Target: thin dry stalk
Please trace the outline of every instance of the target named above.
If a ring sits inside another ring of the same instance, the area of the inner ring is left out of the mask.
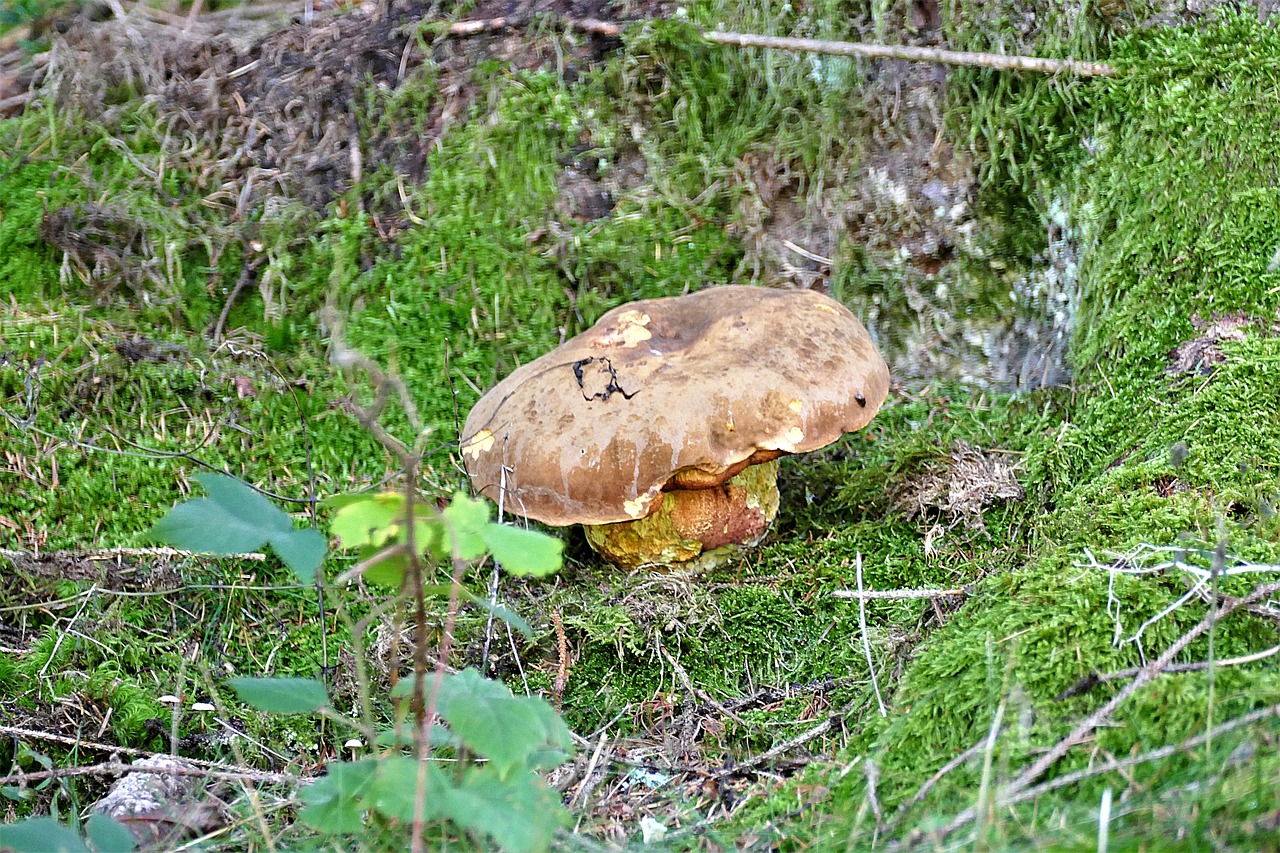
[[[234,770],[219,770],[203,767],[180,768],[176,767],[157,768],[136,766],[118,761],[109,761],[91,765],[77,766],[30,772],[20,772],[0,777],[0,785],[23,785],[46,780],[86,776],[120,776],[130,773],[144,773],[156,775],[188,776],[226,781],[296,785],[301,781],[298,776],[286,773],[273,773],[248,769]],[[166,753],[155,754],[164,758]],[[192,763],[187,758],[182,761]]]
[[[878,706],[879,712],[882,717],[887,716],[887,710],[879,688],[875,664],[872,654],[866,621],[865,606],[866,599],[862,594],[863,590],[862,569],[863,562],[861,553],[859,551],[856,556],[856,580],[859,594],[858,599],[859,625],[871,682]],[[877,824],[881,819],[877,817]]]
[[[418,500],[417,485],[420,477],[423,452],[430,430],[423,426],[407,386],[399,377],[385,372],[371,359],[346,345],[342,335],[342,321],[335,310],[326,307],[322,315],[331,332],[331,359],[336,366],[350,371],[361,370],[374,391],[374,401],[365,407],[348,398],[346,408],[369,433],[399,462],[403,479],[405,540],[402,552],[407,558],[407,591],[414,611],[413,638],[413,671],[410,702],[414,713],[418,768],[411,833],[412,853],[423,853],[425,846],[426,804],[430,750],[429,731],[435,717],[440,687],[446,672],[460,600],[461,577],[466,565],[457,548],[457,537],[453,535],[452,576],[443,633],[434,664],[434,676],[428,693],[425,686],[430,666],[424,580],[426,569],[416,538],[416,525]],[[410,423],[417,432],[412,448],[381,427],[380,417],[395,394]]]
[[[936,599],[971,595],[975,589],[971,584],[963,587],[948,589],[911,589],[889,590],[836,590],[829,593],[834,598],[863,600],[895,600]]]
[[[701,34],[708,41],[720,45],[871,59],[896,60],[1050,74],[1071,74],[1077,76],[1114,76],[1116,72],[1111,66],[1101,63],[1069,59],[1063,60],[1023,56],[949,50],[902,45],[886,45],[857,42],[766,36],[734,32],[710,31]],[[521,17],[497,17],[453,23],[446,31],[449,36],[463,37],[527,27],[531,20]],[[555,21],[565,29],[611,38],[621,37],[625,24],[599,20],[556,17]]]
[[[766,36],[719,31],[702,33],[705,39],[716,44],[860,58],[897,60],[1051,74],[1069,73],[1078,76],[1115,76],[1115,70],[1107,64],[1075,60],[1064,60],[905,46]]]

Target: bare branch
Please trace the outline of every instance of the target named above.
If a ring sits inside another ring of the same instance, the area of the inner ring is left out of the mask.
[[[974,591],[973,585],[966,585],[965,587],[949,589],[911,589],[889,590],[836,590],[830,593],[832,597],[845,599],[868,600],[895,600],[934,599],[972,595]]]
[[[871,59],[896,60],[1050,74],[1071,74],[1077,76],[1114,76],[1116,72],[1112,67],[1103,63],[1067,59],[1063,60],[1023,56],[949,50],[902,45],[892,45],[813,39],[766,36],[734,32],[710,31],[702,34],[707,41],[720,45]],[[462,21],[450,25],[446,32],[449,36],[464,37],[525,27],[529,25],[529,19],[518,17],[498,17],[489,19]],[[560,16],[556,20],[564,29],[615,38],[621,36],[626,22],[618,23],[593,19],[576,19]]]
[[[717,31],[702,34],[705,39],[716,44],[873,59],[887,59],[1051,74],[1069,73],[1078,76],[1115,76],[1115,69],[1102,63],[947,50],[930,48],[767,36]]]

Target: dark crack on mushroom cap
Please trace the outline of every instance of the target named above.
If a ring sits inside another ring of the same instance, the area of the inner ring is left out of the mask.
[[[484,395],[468,416],[460,441],[464,462],[475,488],[511,512],[554,525],[612,523],[646,517],[666,489],[719,486],[750,463],[817,449],[869,424],[888,394],[888,368],[860,321],[841,303],[814,291],[723,285],[684,296],[628,303],[605,314],[593,327],[514,372]]]

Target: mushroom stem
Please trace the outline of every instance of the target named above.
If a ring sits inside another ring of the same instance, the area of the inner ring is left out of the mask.
[[[644,519],[585,527],[590,546],[610,562],[625,568],[705,570],[726,563],[742,550],[756,545],[763,539],[778,511],[779,495],[777,485],[778,461],[774,460],[749,466],[720,486],[694,489],[676,489],[666,492],[658,509]]]

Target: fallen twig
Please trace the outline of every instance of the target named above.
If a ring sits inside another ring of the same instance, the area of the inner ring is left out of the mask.
[[[813,39],[778,37],[715,31],[702,33],[705,39],[716,44],[875,59],[890,59],[959,66],[980,67],[999,70],[1012,70],[1051,74],[1069,73],[1078,76],[1115,76],[1115,69],[1103,63],[1074,60],[1061,60],[1022,56],[960,51],[900,45],[886,45]]]
[[[1276,645],[1264,650],[1246,655],[1219,660],[1172,664],[1164,670],[1166,674],[1200,671],[1208,669],[1241,665],[1265,659],[1280,653],[1280,645]],[[1105,674],[1091,673],[1054,698],[1056,702],[1085,692],[1093,687],[1103,683],[1135,677],[1144,670],[1141,666]]]
[[[695,686],[687,672],[679,662],[665,647],[659,639],[657,643],[659,650],[671,665],[678,679],[688,694],[693,697],[708,704],[725,716],[747,729],[751,730],[752,726],[705,691]]]
[[[75,738],[26,728],[0,725],[0,735],[10,737],[54,743],[73,747],[142,758],[164,757],[168,754]],[[243,777],[254,774],[261,774],[261,771],[215,762],[192,759],[183,760],[204,769],[229,774],[228,778],[238,776]],[[23,780],[31,781],[37,779],[35,773],[21,773],[13,776],[0,778],[0,784],[9,784]],[[285,776],[290,774],[264,774],[268,776]],[[120,762],[109,762],[95,766],[99,767]]]
[[[1001,805],[1013,805],[1102,774],[1119,771],[1142,764],[1162,759],[1200,746],[1222,735],[1247,725],[1272,717],[1280,717],[1280,703],[1232,719],[1174,745],[1168,745],[1128,758],[1110,761],[1105,764],[1072,772],[1037,786],[1030,787],[1003,801]]]
[[[947,775],[982,751],[988,745],[988,737],[985,737],[957,755],[945,764],[918,789],[911,799],[900,804],[888,829],[891,830],[898,825],[907,812],[925,799],[930,791]],[[1000,729],[996,737],[1003,733],[1004,729]]]
[[[250,552],[233,555],[221,555],[193,552],[164,547],[152,548],[115,548],[78,551],[63,550],[42,552],[0,549],[0,557],[12,560],[25,560],[54,561],[67,559],[101,561],[125,557],[161,557],[184,558],[219,559],[233,558],[260,562],[267,560],[264,553]]]
[[[846,599],[869,600],[894,600],[935,599],[971,595],[975,589],[972,584],[960,588],[944,589],[911,589],[889,590],[835,590],[830,593],[832,597]]]
[[[912,61],[948,65],[1054,74],[1068,73],[1078,76],[1114,76],[1116,72],[1111,66],[1102,63],[1068,59],[1064,60],[1034,57],[962,51],[902,45],[890,45],[817,39],[780,37],[721,31],[702,32],[702,37],[711,43],[735,47],[758,48],[836,56]],[[455,22],[445,31],[448,35],[463,37],[529,26],[530,19],[522,17],[496,17],[496,18]],[[557,16],[554,20],[567,30],[614,38],[622,36],[624,26],[637,21],[615,22]]]
[[[0,785],[25,784],[49,779],[85,776],[120,776],[131,773],[143,773],[157,775],[189,776],[230,781],[255,782],[295,785],[305,781],[302,777],[290,774],[250,770],[226,771],[200,767],[185,768],[171,767],[159,768],[129,765],[116,760],[93,765],[77,766],[40,771],[14,773],[0,778]]]

